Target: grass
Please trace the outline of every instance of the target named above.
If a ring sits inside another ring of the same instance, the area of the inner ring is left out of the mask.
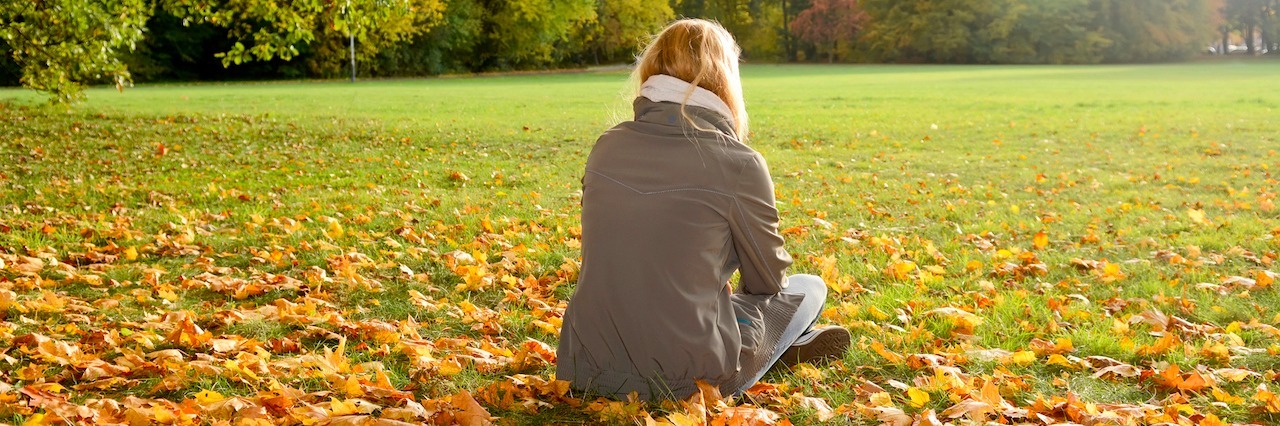
[[[1272,285],[1247,291],[1225,279],[1273,271],[1280,243],[1276,187],[1280,62],[1249,61],[1162,65],[1073,67],[897,66],[746,66],[744,84],[754,132],[751,144],[769,160],[795,272],[819,273],[850,290],[832,293],[826,320],[849,325],[859,343],[842,362],[819,369],[831,380],[814,381],[782,370],[765,376],[837,405],[867,402],[840,377],[846,374],[882,385],[906,408],[905,396],[885,383],[931,376],[932,372],[886,361],[869,348],[876,341],[898,355],[941,353],[974,378],[1008,374],[1028,386],[1006,385],[1001,392],[1019,403],[1072,391],[1090,403],[1137,403],[1178,393],[1147,380],[1095,378],[1092,370],[1047,365],[1045,354],[1029,365],[964,359],[978,349],[1026,350],[1032,339],[1073,341],[1075,357],[1105,356],[1158,372],[1166,365],[1250,368],[1261,375],[1219,386],[1248,400],[1225,409],[1214,407],[1207,391],[1189,393],[1193,408],[1238,422],[1274,422],[1275,414],[1250,410],[1256,385],[1273,378],[1280,337],[1250,323],[1278,325],[1280,301]],[[594,137],[629,112],[620,72],[417,80],[142,86],[123,91],[90,90],[88,104],[69,109],[46,107],[33,92],[0,89],[0,254],[57,258],[71,270],[45,265],[36,281],[10,264],[0,270],[0,288],[17,296],[0,314],[0,347],[29,332],[75,343],[102,321],[140,325],[135,340],[164,339],[172,326],[157,319],[167,312],[188,310],[211,335],[265,342],[298,341],[306,354],[337,346],[333,334],[348,338],[349,355],[360,362],[379,360],[398,386],[432,399],[482,387],[517,371],[549,376],[547,363],[523,369],[464,362],[454,376],[381,352],[378,327],[391,326],[397,336],[435,341],[436,361],[467,352],[439,339],[460,338],[515,350],[527,337],[555,345],[555,336],[539,328],[538,302],[554,307],[572,292],[572,260],[577,258],[579,177]],[[1138,352],[1159,340],[1141,315],[1153,309],[1203,327],[1201,333],[1179,332],[1179,345],[1151,355]],[[206,388],[248,396],[265,386],[242,375],[225,374],[194,381],[156,395],[189,395]],[[201,272],[261,284],[270,273],[302,283],[243,295],[195,285]],[[495,413],[515,422],[590,422],[609,417],[559,405],[538,415],[494,406]],[[330,318],[316,321],[254,314],[304,297],[328,303],[299,315]],[[45,293],[99,308],[75,317],[52,315]],[[310,391],[332,383],[296,371],[277,380]],[[449,259],[461,249],[488,267],[468,272]],[[976,313],[977,324],[930,311],[953,306]],[[35,381],[12,368],[0,373],[0,382],[19,387]],[[119,398],[132,390],[111,388],[78,392],[79,397]],[[138,349],[129,341],[97,355],[110,361]],[[1237,352],[1216,360],[1205,346],[1223,341]],[[117,256],[110,262],[68,263],[92,252]],[[934,388],[930,409],[947,409],[946,389]],[[1074,260],[1101,261],[1117,269],[1080,270]],[[30,354],[10,352],[21,366],[47,363]],[[771,407],[810,420],[811,409]],[[13,422],[33,413],[0,408]],[[413,293],[429,297],[434,310],[417,305]],[[129,377],[151,387],[164,376]],[[1045,274],[1017,267],[1042,263]]]

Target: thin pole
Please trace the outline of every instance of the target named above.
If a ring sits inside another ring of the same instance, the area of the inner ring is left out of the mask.
[[[356,66],[354,32],[350,29],[351,21],[350,17],[351,11],[350,0],[347,0],[346,5],[347,6],[345,11],[348,17],[347,28],[349,39],[350,62],[351,68],[351,81],[353,84],[356,80]]]

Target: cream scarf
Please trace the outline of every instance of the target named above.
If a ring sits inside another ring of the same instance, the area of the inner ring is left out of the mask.
[[[729,107],[719,96],[708,90],[691,84],[678,78],[662,74],[657,74],[648,78],[641,86],[639,96],[643,97],[655,102],[671,102],[710,109],[718,113],[730,122],[734,122],[734,116]]]

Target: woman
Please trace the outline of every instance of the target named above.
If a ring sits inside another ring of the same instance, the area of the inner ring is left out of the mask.
[[[635,391],[641,399],[682,399],[696,391],[698,379],[717,386],[726,394],[739,394],[752,385],[780,358],[788,364],[841,356],[849,345],[849,331],[839,327],[812,328],[825,302],[826,287],[820,278],[810,275],[783,275],[791,260],[780,237],[772,182],[763,157],[744,144],[749,126],[738,73],[739,50],[731,35],[721,26],[703,19],[677,20],[662,31],[640,56],[632,77],[640,86],[634,101],[635,119],[615,126],[600,136],[587,161],[582,204],[583,262],[577,287],[565,314],[558,354],[557,377],[589,392],[622,398]],[[736,292],[731,289],[730,279],[736,271],[740,276]]]

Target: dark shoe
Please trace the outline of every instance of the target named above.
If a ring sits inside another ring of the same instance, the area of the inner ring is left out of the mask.
[[[788,367],[801,363],[813,363],[824,360],[841,358],[850,346],[851,336],[848,330],[839,326],[821,326],[813,329],[803,335],[785,351],[779,360],[779,363]]]

